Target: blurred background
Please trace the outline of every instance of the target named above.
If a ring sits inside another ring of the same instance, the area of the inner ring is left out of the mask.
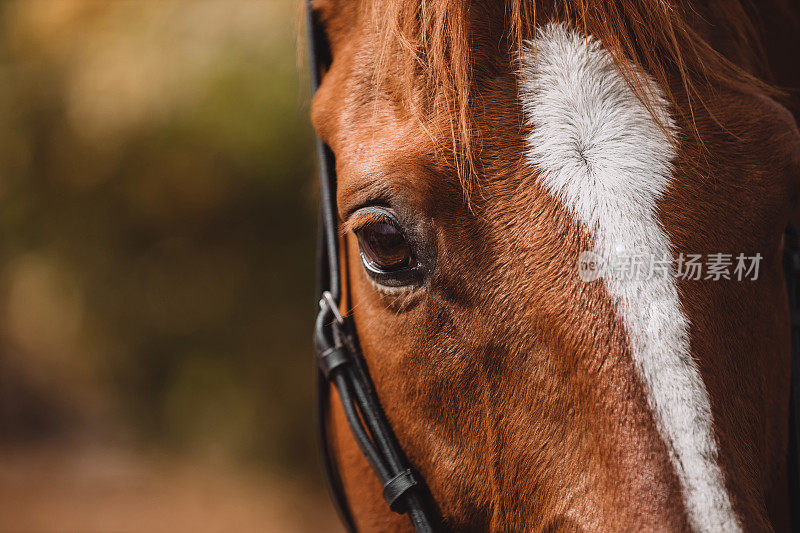
[[[0,532],[69,532],[340,531],[320,477],[313,434],[311,325],[315,309],[314,262],[316,203],[312,133],[309,125],[307,77],[298,65],[297,38],[303,13],[297,0],[4,0],[0,5],[0,469]]]

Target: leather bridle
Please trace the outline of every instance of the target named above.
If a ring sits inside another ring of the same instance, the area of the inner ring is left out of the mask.
[[[328,439],[327,421],[330,408],[330,384],[336,388],[347,420],[357,443],[383,487],[383,495],[391,510],[408,516],[417,532],[431,532],[442,528],[441,520],[434,510],[435,506],[419,473],[414,470],[400,447],[381,406],[365,362],[361,355],[352,321],[339,312],[342,290],[340,266],[335,161],[332,151],[318,136],[316,140],[319,172],[320,198],[320,217],[318,249],[319,285],[322,297],[315,327],[315,341],[317,353],[317,372],[318,430],[322,460],[329,488],[341,519],[349,531],[356,531],[355,521],[349,508],[339,472]],[[800,235],[792,224],[786,229],[783,261],[790,306],[792,329],[792,376],[790,413],[789,476],[793,531],[800,531],[800,462],[798,458],[800,427],[795,421],[800,411],[800,384],[796,381],[800,374]],[[329,67],[332,59],[323,28],[313,9],[311,0],[306,0],[307,26],[312,92],[317,93],[323,70]]]

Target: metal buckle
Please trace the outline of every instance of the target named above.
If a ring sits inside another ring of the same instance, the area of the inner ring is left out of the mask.
[[[324,291],[322,294],[322,298],[320,299],[319,304],[321,310],[325,310],[327,309],[331,311],[338,324],[342,327],[345,323],[345,320],[339,309],[338,305],[330,291]]]

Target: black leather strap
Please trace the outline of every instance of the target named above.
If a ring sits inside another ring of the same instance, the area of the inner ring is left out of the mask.
[[[341,286],[338,267],[338,237],[336,233],[335,194],[335,175],[333,155],[328,147],[320,139],[316,137],[316,149],[318,160],[318,172],[320,192],[320,205],[318,247],[318,279],[319,293],[329,290],[337,302],[339,298]],[[336,462],[328,441],[327,419],[330,408],[330,383],[323,370],[316,364],[317,428],[319,449],[327,487],[339,517],[348,531],[355,532],[356,526],[345,495],[341,478]],[[316,93],[322,78],[322,67],[330,64],[330,54],[323,29],[313,12],[310,0],[306,4],[306,23],[308,43],[310,79],[312,94]]]

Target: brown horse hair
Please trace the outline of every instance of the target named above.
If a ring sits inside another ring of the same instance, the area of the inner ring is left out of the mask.
[[[733,63],[712,46],[692,25],[691,18],[700,16],[682,0],[553,0],[547,8],[535,0],[506,0],[506,39],[511,57],[521,58],[524,50],[535,37],[537,12],[565,21],[598,39],[611,53],[615,62],[634,92],[661,126],[667,128],[653,103],[653,89],[635,67],[642,67],[660,88],[674,111],[691,129],[702,145],[694,120],[694,109],[698,103],[710,112],[704,98],[715,86],[772,95],[780,92],[759,77],[758,70],[764,63],[755,26],[739,0],[714,3],[715,14],[742,45],[745,58],[753,67],[748,70]],[[470,18],[474,5],[470,0],[388,0],[372,4],[365,12],[382,36],[375,72],[376,86],[400,73],[401,94],[422,96],[405,100],[404,107],[419,115],[445,113],[449,122],[455,170],[468,199],[476,175],[475,141],[470,118],[472,73]],[[400,45],[400,57],[388,47]],[[674,79],[678,81],[677,89],[669,82]]]

